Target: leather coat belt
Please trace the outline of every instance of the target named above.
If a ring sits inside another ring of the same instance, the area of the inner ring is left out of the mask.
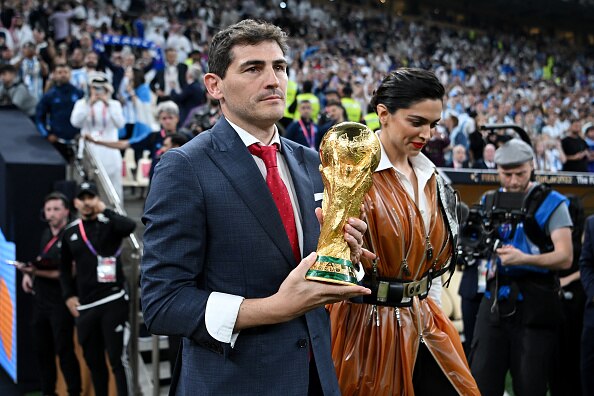
[[[361,303],[384,306],[401,307],[412,306],[412,297],[417,296],[421,299],[426,298],[430,289],[431,283],[427,275],[418,281],[411,281],[407,282],[377,278],[375,285],[372,285],[371,277],[366,276],[362,281],[363,286],[369,287],[372,291],[371,295],[363,296],[362,299],[353,299],[352,301],[356,303]]]

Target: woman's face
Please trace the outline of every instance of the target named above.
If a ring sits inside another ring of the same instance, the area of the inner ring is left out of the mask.
[[[392,161],[398,157],[407,156],[405,157],[415,156],[419,154],[424,146],[436,131],[436,126],[441,116],[443,104],[441,100],[435,99],[426,99],[412,105],[406,109],[399,109],[391,115],[383,103],[377,106],[378,114],[382,127],[380,137],[386,152]]]

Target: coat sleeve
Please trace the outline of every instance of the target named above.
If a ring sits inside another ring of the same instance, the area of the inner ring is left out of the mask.
[[[579,263],[581,279],[584,289],[589,301],[594,301],[594,226],[594,216],[590,216],[587,220],[586,223],[584,239]]]
[[[204,196],[197,174],[189,157],[175,148],[162,157],[157,165],[145,206],[143,221],[146,227],[143,239],[144,251],[141,267],[141,295],[144,318],[148,328],[154,334],[177,335],[190,338],[195,342],[218,353],[223,353],[223,345],[210,336],[205,325],[205,311],[210,292],[204,287],[205,279],[206,222]]]

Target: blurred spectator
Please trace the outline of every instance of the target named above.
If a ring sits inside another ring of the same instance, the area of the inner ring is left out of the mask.
[[[55,49],[52,42],[51,46],[46,37],[45,31],[39,28],[35,28],[33,31],[33,35],[35,47],[36,52],[40,60],[46,64],[48,68],[53,70],[54,64]],[[43,77],[47,80],[48,74]]]
[[[188,38],[182,34],[181,29],[181,24],[175,23],[170,26],[166,43],[166,48],[175,48],[177,51],[176,55],[178,63],[183,63],[192,49],[191,44]]]
[[[468,150],[469,144],[468,136],[465,129],[466,123],[459,123],[459,115],[451,111],[446,113],[445,122],[446,127],[448,128],[450,141],[451,146],[454,147],[460,145],[466,150]]]
[[[179,106],[179,114],[180,126],[185,124],[186,119],[191,111],[205,102],[205,92],[202,81],[203,72],[200,65],[196,64],[189,67],[186,73],[186,77],[187,85],[179,91],[172,89],[170,93],[171,100],[172,100]]]
[[[445,153],[449,150],[450,145],[450,141],[445,130],[442,126],[438,126],[433,134],[429,140],[423,148],[423,153],[438,167],[446,167]]]
[[[318,148],[326,132],[333,126],[339,123],[346,121],[346,111],[340,102],[329,102],[325,108],[325,112],[329,120],[326,124],[319,126],[319,132],[316,141],[317,146]]]
[[[566,160],[563,166],[563,171],[582,172],[588,172],[588,146],[584,139],[580,136],[580,123],[578,120],[574,120],[567,131],[565,136],[561,141],[561,145],[566,158]]]
[[[186,87],[187,83],[186,79],[187,65],[178,62],[177,51],[175,48],[167,48],[165,51],[165,65],[163,69],[158,71],[150,84],[151,90],[157,94],[157,103],[160,103],[164,101],[171,100],[170,95],[171,91],[181,92]]]
[[[70,83],[70,68],[67,64],[61,63],[57,63],[52,74],[52,86],[41,99],[36,108],[36,120],[37,128],[42,135],[46,137],[48,141],[54,145],[67,161],[71,159],[73,154],[69,149],[67,145],[79,133],[79,129],[71,124],[70,120],[70,116],[76,101],[83,97],[84,93]]]
[[[493,144],[487,144],[483,150],[483,154],[480,160],[473,164],[473,168],[478,169],[496,169],[496,165],[494,161],[495,152],[496,148]]]
[[[296,96],[297,108],[299,108],[299,104],[303,101],[309,101],[312,109],[311,117],[314,122],[317,122],[319,116],[320,110],[320,102],[317,96],[313,92],[313,82],[309,80],[305,80],[302,85],[301,92]],[[295,121],[300,119],[300,115],[298,111],[296,111],[294,117]]]
[[[351,86],[347,84],[343,90],[343,96],[341,99],[341,103],[345,109],[347,114],[347,120],[354,122],[360,122],[362,115],[362,108],[360,103],[356,100],[352,98],[353,90]]]
[[[19,59],[14,65],[18,68],[22,80],[33,97],[38,101],[40,100],[43,94],[44,84],[44,80],[49,74],[49,69],[47,64],[37,56],[35,43],[31,42],[27,42],[23,44],[21,57]]]
[[[291,140],[311,148],[315,150],[319,150],[319,145],[322,139],[318,139],[318,134],[319,130],[317,125],[312,119],[312,106],[310,102],[304,99],[299,105],[299,109],[300,119],[289,124],[286,130],[285,137]]]
[[[27,24],[25,24],[23,16],[21,13],[16,13],[12,20],[11,33],[13,40],[15,48],[15,52],[19,53],[22,49],[25,43],[32,42],[34,41],[33,34],[31,27]]]
[[[90,76],[89,83],[89,97],[80,99],[75,104],[70,119],[73,126],[80,128],[82,136],[91,135],[95,141],[117,142],[118,138],[118,129],[123,127],[125,123],[120,102],[110,99],[113,89],[104,73],[97,73]],[[122,157],[119,150],[91,143],[90,148],[96,158],[103,166],[121,202],[123,202],[122,169]]]
[[[18,77],[15,67],[11,65],[2,65],[0,68],[0,78],[1,82],[0,89],[0,105],[8,105],[12,104],[18,108],[33,119],[35,114],[35,109],[38,101],[31,95],[22,81]]]
[[[454,146],[452,150],[452,161],[450,166],[455,169],[469,168],[469,162],[467,158],[466,150],[464,146],[459,144]]]
[[[54,33],[54,40],[57,45],[67,40],[69,36],[70,32],[70,20],[75,14],[74,10],[71,9],[70,4],[66,1],[62,1],[56,6],[56,10],[53,12],[49,18],[49,22],[51,26]]]

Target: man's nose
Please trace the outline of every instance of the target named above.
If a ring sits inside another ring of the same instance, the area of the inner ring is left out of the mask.
[[[279,79],[275,70],[271,67],[272,68],[266,68],[265,75],[265,79],[267,89],[268,88],[275,88],[279,87],[280,83]]]

